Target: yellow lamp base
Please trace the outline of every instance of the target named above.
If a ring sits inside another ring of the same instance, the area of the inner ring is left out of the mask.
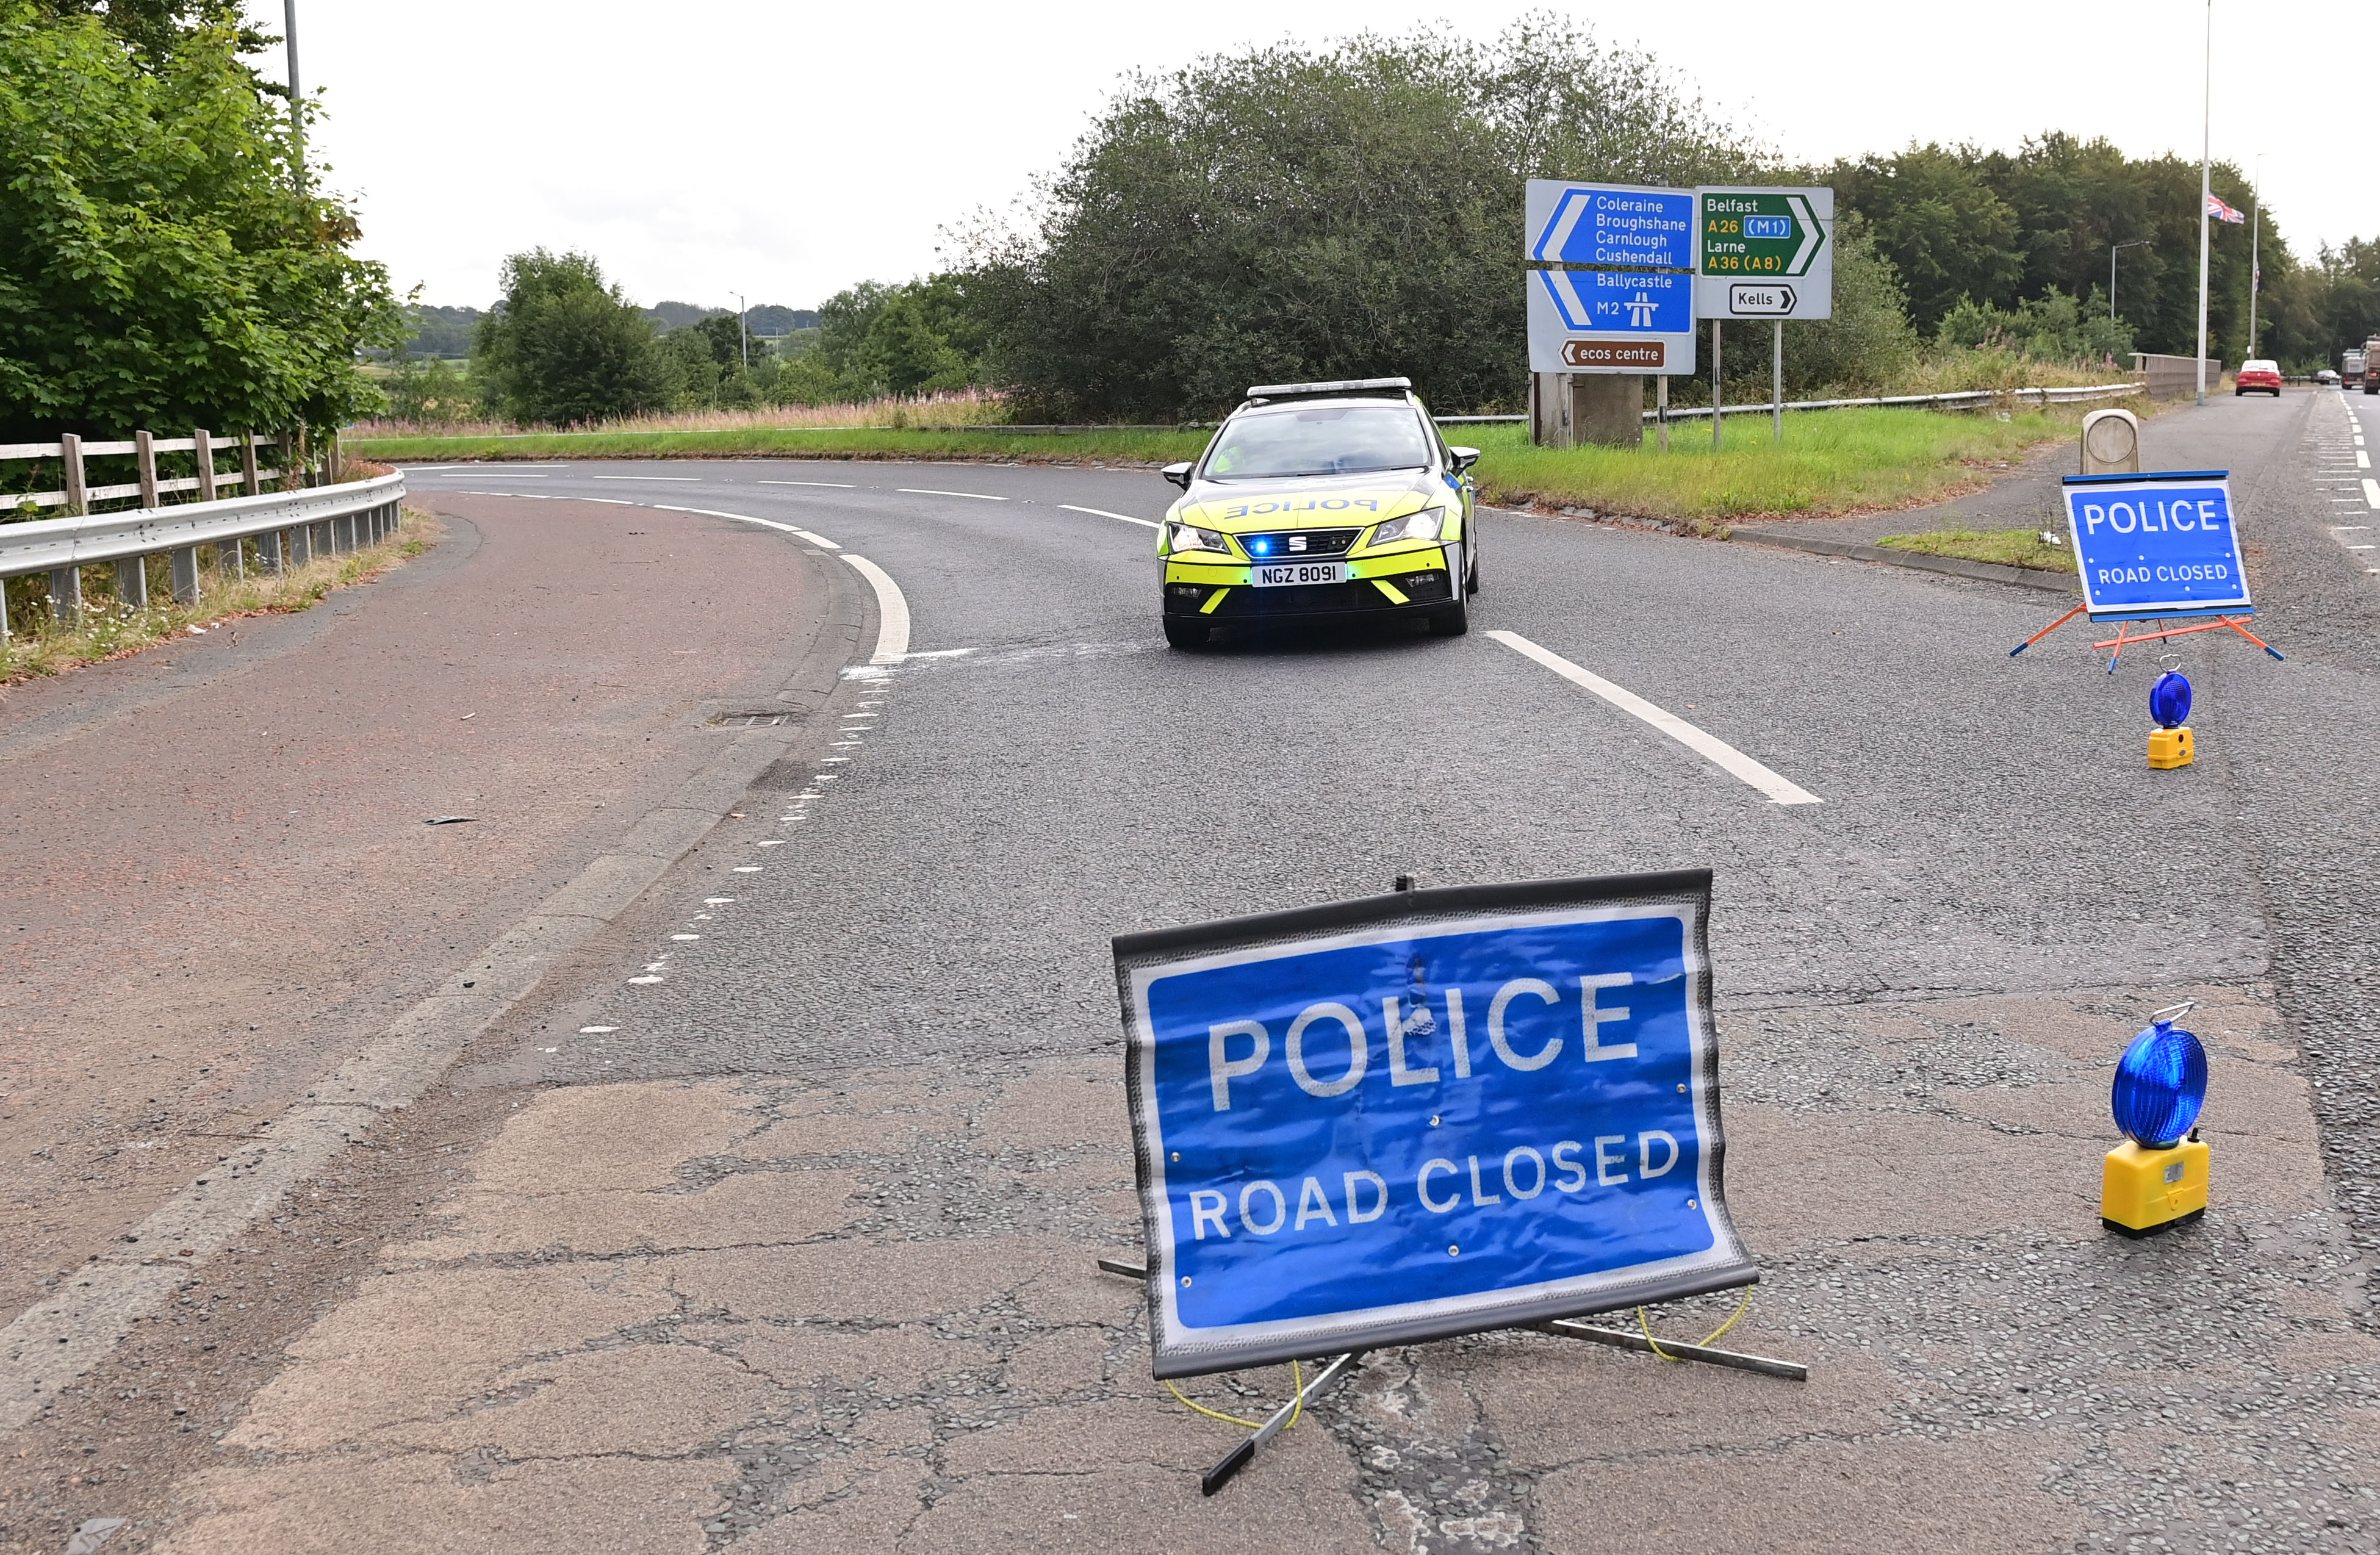
[[[2163,1149],[2147,1149],[2130,1140],[2106,1154],[2103,1176],[2102,1221],[2107,1228],[2128,1236],[2143,1237],[2201,1217],[2208,1204],[2209,1147],[2192,1138]]]
[[[2153,769],[2175,769],[2191,764],[2193,759],[2193,742],[2191,729],[2184,725],[2174,729],[2158,728],[2151,732],[2148,742],[2148,764]]]

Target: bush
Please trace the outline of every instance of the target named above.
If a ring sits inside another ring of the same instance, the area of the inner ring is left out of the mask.
[[[2130,326],[2108,318],[2104,292],[2095,286],[2085,306],[2054,287],[2042,297],[2019,300],[2009,311],[1962,298],[1942,320],[1937,341],[1947,347],[2001,349],[2028,359],[2073,363],[2106,362],[2129,368],[2134,335]]]
[[[1229,407],[1252,383],[1405,374],[1441,410],[1518,404],[1526,379],[1520,228],[1527,176],[1579,176],[1670,186],[1724,181],[1749,171],[1755,159],[1645,55],[1601,48],[1589,33],[1537,18],[1484,47],[1425,31],[1394,40],[1365,35],[1316,53],[1287,45],[1202,59],[1170,76],[1137,79],[1109,108],[1047,189],[1047,208],[1034,231],[977,240],[965,294],[989,330],[989,370],[1037,419],[1159,421],[1209,416]]]
[[[472,371],[491,406],[517,422],[561,425],[600,421],[668,407],[683,381],[661,348],[650,322],[609,283],[593,258],[574,252],[557,256],[541,248],[508,257],[503,270],[504,298],[478,326]]]
[[[355,362],[358,349],[396,345],[404,323],[382,268],[350,254],[358,229],[346,208],[317,190],[299,165],[285,104],[261,85],[240,56],[261,41],[209,15],[182,27],[157,6],[119,7],[128,38],[92,15],[62,17],[21,0],[0,0],[0,442],[51,440],[63,431],[101,437],[201,426],[226,431],[340,425],[379,400]]]

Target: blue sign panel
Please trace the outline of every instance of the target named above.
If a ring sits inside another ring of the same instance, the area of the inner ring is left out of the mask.
[[[2093,615],[2145,616],[2250,612],[2252,607],[2225,470],[2065,478],[2063,490],[2087,607]]]
[[[1710,876],[1695,873],[1423,892],[1117,940],[1159,1377],[1181,1376],[1537,1321],[1749,1282],[1757,1277],[1721,1202],[1719,1130],[1704,928]]]
[[[1693,331],[1693,280],[1691,275],[1573,271],[1532,271],[1532,280],[1544,289],[1567,330],[1599,334],[1682,334]]]
[[[1529,180],[1526,192],[1526,230],[1533,236],[1526,258],[1535,261],[1692,270],[1696,255],[1694,197],[1691,190],[1572,184],[1555,180]]]

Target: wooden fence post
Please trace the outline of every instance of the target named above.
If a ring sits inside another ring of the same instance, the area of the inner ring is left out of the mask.
[[[67,433],[61,436],[64,486],[67,502],[66,512],[72,516],[82,516],[86,511],[86,484],[81,438],[78,434]]]
[[[209,430],[198,429],[193,431],[194,452],[199,486],[198,490],[200,501],[210,502],[217,499],[216,474],[214,465],[214,444]]]
[[[253,431],[242,433],[240,445],[243,490],[246,495],[257,495],[261,492],[257,454],[257,440]]]
[[[140,504],[143,509],[153,510],[160,506],[152,433],[141,429],[135,433],[136,452]]]

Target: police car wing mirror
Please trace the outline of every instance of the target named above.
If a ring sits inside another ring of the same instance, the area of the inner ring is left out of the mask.
[[[1189,488],[1193,465],[1189,462],[1179,462],[1162,468],[1160,473],[1170,481],[1185,491]]]
[[[1451,456],[1452,469],[1457,473],[1467,472],[1480,458],[1480,450],[1472,447],[1451,446],[1448,451]]]

